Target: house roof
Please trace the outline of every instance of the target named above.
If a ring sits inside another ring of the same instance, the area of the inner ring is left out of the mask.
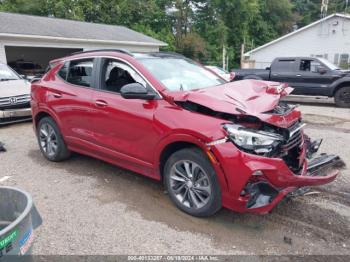
[[[324,18],[316,21],[310,24],[292,32],[274,40],[263,45],[247,52],[243,55],[247,56],[251,55],[250,54],[272,45],[285,39],[293,36],[301,32],[306,30],[311,27],[315,26],[320,23],[330,19],[334,17],[338,17],[350,19],[350,15],[335,13]]]
[[[43,38],[61,40],[67,40],[87,42],[101,42],[121,44],[160,46],[165,46],[168,44],[122,26],[111,25],[91,23],[71,20],[37,16],[0,12],[0,36],[18,36],[30,38]]]

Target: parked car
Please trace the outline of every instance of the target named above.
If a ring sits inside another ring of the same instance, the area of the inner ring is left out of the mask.
[[[45,72],[45,71],[40,65],[29,61],[25,61],[19,60],[20,61],[9,62],[8,65],[19,74],[28,79],[29,80],[30,80],[36,77],[41,77]]]
[[[31,119],[30,96],[30,84],[27,80],[23,79],[15,72],[5,64],[0,64],[0,125],[16,122],[27,121],[25,120]]]
[[[300,111],[295,107],[279,102],[281,97],[290,93],[292,89],[278,83],[252,80],[228,83],[191,60],[179,55],[166,53],[132,54],[125,51],[100,50],[80,53],[50,62],[52,67],[42,79],[32,84],[32,100],[33,122],[41,152],[49,161],[61,161],[67,159],[72,151],[88,155],[122,167],[163,182],[170,197],[177,207],[189,214],[196,216],[210,216],[219,210],[222,206],[238,212],[267,213],[285,196],[301,187],[322,185],[334,181],[339,171],[334,166],[339,160],[338,156],[323,155],[313,160],[309,160],[319,147],[320,141],[313,142],[304,134]]]
[[[285,82],[295,89],[291,94],[300,95],[322,96],[334,97],[336,105],[340,107],[350,107],[350,71],[341,70],[336,66],[325,59],[321,58],[299,57],[284,57],[282,58],[277,58],[272,62],[271,66],[265,69],[248,69],[234,70],[235,76],[235,80],[249,79],[270,80],[270,81]]]
[[[208,69],[212,71],[217,74],[223,78],[227,81],[229,82],[233,80],[235,76],[235,75],[232,71],[231,73],[227,71],[222,68],[215,66],[204,66]]]

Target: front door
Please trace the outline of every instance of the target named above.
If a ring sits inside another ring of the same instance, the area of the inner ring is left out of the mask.
[[[100,60],[100,89],[94,91],[93,98],[93,124],[92,128],[97,144],[105,149],[106,154],[110,154],[110,157],[120,158],[120,160],[133,162],[140,165],[150,166],[153,161],[153,151],[159,138],[159,134],[155,125],[154,127],[154,113],[158,105],[162,100],[158,100],[124,99],[120,94],[120,90],[124,85],[137,82],[141,84],[146,88],[150,88],[144,78],[129,65],[119,60],[106,58]]]
[[[329,91],[328,87],[330,86],[333,81],[332,71],[322,64],[317,60],[313,59],[301,59],[295,76],[296,80],[294,87],[295,89],[293,94],[308,95],[328,95]],[[322,68],[326,71],[320,73],[319,69]]]

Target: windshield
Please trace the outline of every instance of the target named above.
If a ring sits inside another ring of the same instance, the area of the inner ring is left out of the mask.
[[[185,91],[190,90],[201,89],[226,83],[225,81],[214,74],[205,69],[198,65],[193,61],[188,59],[176,57],[166,57],[162,58],[158,57],[149,57],[145,58],[139,58],[139,61],[162,83],[168,90],[175,91]]]
[[[340,68],[339,68],[335,65],[330,62],[326,59],[322,58],[319,58],[320,61],[326,66],[330,69],[333,70],[340,70]]]
[[[7,66],[2,64],[0,64],[0,81],[17,80],[21,78],[13,71]]]

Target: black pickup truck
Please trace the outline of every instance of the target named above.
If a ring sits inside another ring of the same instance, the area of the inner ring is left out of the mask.
[[[282,58],[277,58],[272,62],[271,66],[265,69],[246,69],[234,70],[235,76],[234,80],[251,79],[255,79],[289,83],[288,84],[295,89],[292,94],[299,95],[321,96],[334,97],[336,105],[340,107],[350,107],[350,71],[341,70],[327,60],[322,58],[298,57],[284,57]]]

